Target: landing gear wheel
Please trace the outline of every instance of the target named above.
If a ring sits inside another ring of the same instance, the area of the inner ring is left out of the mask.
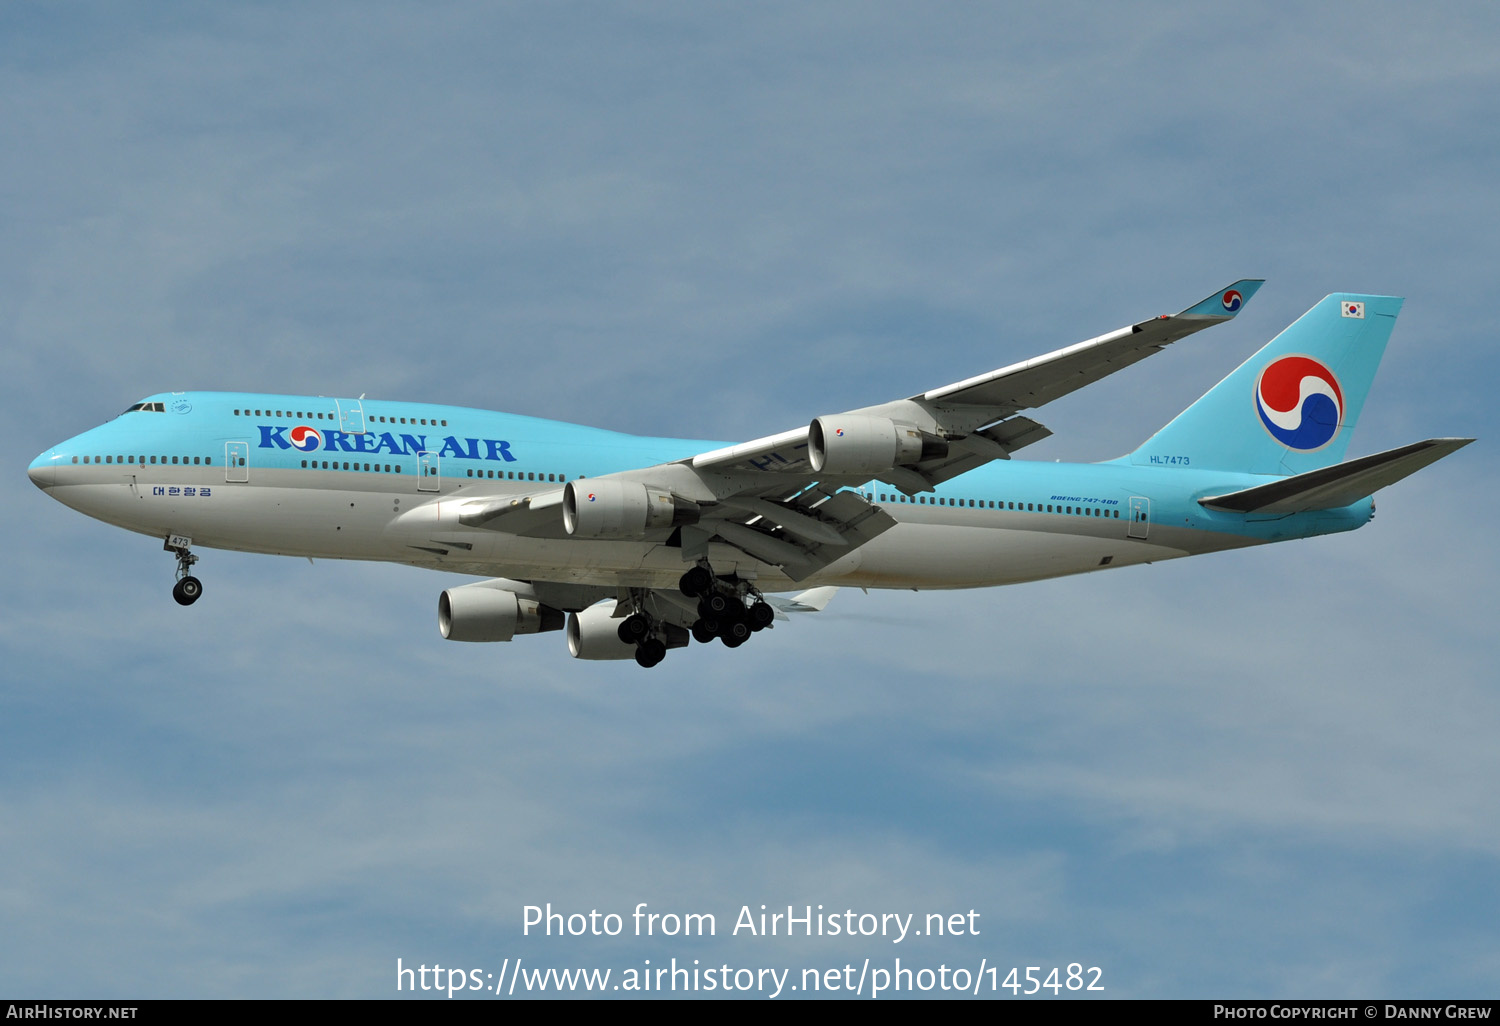
[[[708,621],[700,618],[692,624],[691,632],[695,641],[706,644],[710,642],[717,636],[717,632]]]
[[[176,582],[172,591],[173,597],[178,604],[185,606],[193,604],[202,595],[202,584],[195,576],[185,576]]]
[[[638,645],[635,655],[635,659],[640,666],[647,668],[657,665],[665,658],[666,646],[661,640],[654,638],[649,638]]]
[[[628,616],[623,620],[617,629],[617,635],[623,643],[634,643],[639,642],[648,635],[650,628],[650,622],[644,614],[636,613]]]
[[[771,605],[763,601],[757,601],[749,607],[748,614],[749,625],[752,631],[760,631],[770,626],[774,620],[775,612]]]
[[[713,592],[704,597],[702,604],[710,613],[717,617],[722,617],[731,607],[731,600],[729,596],[721,592]]]
[[[752,632],[749,624],[742,620],[736,620],[723,626],[719,635],[721,640],[727,647],[734,648],[738,647],[748,640]]]
[[[706,568],[700,565],[691,568],[681,576],[678,589],[686,596],[696,598],[705,595],[712,586],[714,578],[712,573]]]
[[[703,629],[710,638],[718,636],[726,623],[728,618],[720,612],[715,612],[710,606],[709,602],[705,599],[699,603],[698,612]]]

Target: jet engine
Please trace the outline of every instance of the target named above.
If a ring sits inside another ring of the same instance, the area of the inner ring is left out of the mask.
[[[589,660],[614,660],[635,659],[638,645],[622,641],[618,633],[622,619],[611,616],[615,607],[612,602],[605,602],[568,615],[566,633],[569,650],[574,658]],[[657,627],[663,634],[661,639],[667,649],[687,647],[691,635],[683,628],[674,624],[657,623]]]
[[[592,539],[639,539],[649,530],[670,528],[698,522],[699,505],[664,490],[629,481],[602,479],[569,481],[564,488],[563,515],[565,529],[570,536]]]
[[[495,586],[486,581],[445,590],[439,597],[439,627],[446,640],[479,642],[510,641],[516,634],[532,634],[563,629],[565,614],[561,611]]]
[[[943,439],[924,433],[915,426],[869,415],[845,414],[815,418],[809,426],[809,457],[815,472],[839,476],[877,476],[898,466],[912,465],[947,454],[947,444]]]

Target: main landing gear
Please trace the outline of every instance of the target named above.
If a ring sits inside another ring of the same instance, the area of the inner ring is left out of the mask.
[[[657,625],[643,612],[638,611],[625,617],[617,629],[617,635],[622,642],[636,645],[635,659],[640,666],[649,668],[659,664],[665,657],[667,649],[665,642],[658,634]]]
[[[727,647],[736,648],[745,643],[752,634],[771,626],[775,616],[774,609],[750,583],[734,577],[718,578],[706,563],[699,563],[682,575],[678,588],[685,596],[697,599],[698,617],[691,626],[691,638],[705,644],[717,638]],[[632,611],[619,620],[616,631],[619,642],[635,646],[634,658],[641,667],[653,667],[663,661],[669,649],[688,645],[688,632],[676,623],[658,618],[648,605],[649,592],[633,591],[625,600]]]
[[[201,596],[203,588],[201,581],[190,573],[192,567],[200,558],[190,552],[190,539],[172,536],[167,538],[164,549],[175,554],[177,562],[176,579],[172,592],[174,600],[179,604],[185,606],[193,604]]]
[[[706,564],[700,563],[683,574],[678,587],[685,596],[698,599],[699,619],[690,627],[693,638],[701,643],[709,643],[716,637],[728,648],[737,648],[749,639],[750,635],[771,626],[774,619],[774,610],[753,586],[737,579],[716,577]]]

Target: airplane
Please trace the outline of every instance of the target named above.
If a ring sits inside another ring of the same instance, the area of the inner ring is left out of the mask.
[[[157,394],[39,455],[28,468],[31,481],[60,503],[108,523],[160,539],[178,561],[173,597],[186,607],[201,597],[193,546],[306,557],[389,561],[486,579],[445,589],[438,602],[439,632],[450,641],[491,642],[564,629],[570,653],[580,659],[631,659],[648,668],[691,640],[736,648],[789,613],[822,610],[836,588],[959,589],[1018,583],[1356,529],[1374,517],[1373,494],[1474,440],[1438,437],[1345,462],[1348,441],[1404,300],[1376,295],[1330,294],[1137,448],[1113,460],[1084,464],[1011,459],[1052,431],[1022,413],[1125,368],[1204,328],[1235,318],[1264,282],[1245,278],[1178,313],[1141,321],[1062,349],[908,397],[814,419],[807,425],[738,444],[640,436],[502,412],[381,400],[194,391]]]

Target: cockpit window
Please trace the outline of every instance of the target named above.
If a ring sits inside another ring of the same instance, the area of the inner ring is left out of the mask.
[[[164,402],[139,402],[128,408],[124,413],[135,412],[165,412]]]

